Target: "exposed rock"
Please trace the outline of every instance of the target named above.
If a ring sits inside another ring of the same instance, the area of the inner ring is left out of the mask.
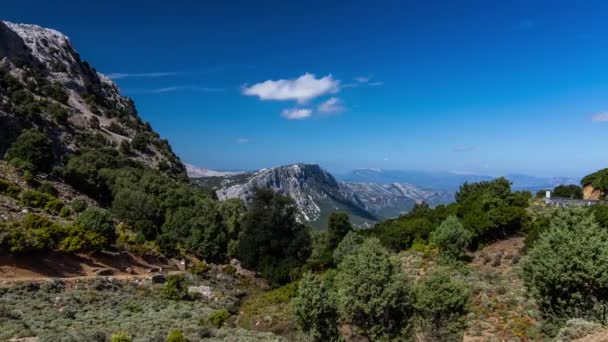
[[[13,86],[0,88],[0,155],[4,154],[9,145],[17,138],[23,128],[30,127],[44,130],[53,143],[54,152],[59,156],[76,151],[90,141],[92,135],[118,149],[121,142],[130,142],[137,136],[143,138],[139,148],[133,150],[130,157],[150,167],[159,169],[175,175],[185,175],[185,168],[167,144],[139,116],[132,100],[121,95],[118,87],[106,76],[98,72],[86,62],[81,59],[67,36],[55,30],[34,25],[22,24],[0,21],[0,76],[9,80]],[[29,103],[38,113],[31,115],[20,114],[19,107],[23,107],[23,103],[17,103],[14,94],[19,93],[18,98],[28,98]]]
[[[594,189],[591,185],[587,185],[583,187],[583,199],[588,200],[599,200],[605,198],[605,194],[600,190],[598,189]]]
[[[369,226],[379,219],[397,216],[410,210],[415,204],[423,201],[433,205],[446,203],[451,201],[451,196],[447,193],[429,190],[403,183],[384,184],[362,183],[347,183],[339,181],[331,174],[316,164],[296,164],[224,177],[211,177],[195,179],[194,183],[215,189],[219,199],[239,198],[249,202],[256,188],[268,188],[292,198],[295,202],[298,209],[298,221],[322,226],[326,223],[320,220],[333,211],[345,211],[351,216],[351,220],[358,226]]]
[[[214,297],[216,297],[215,296],[210,286],[201,285],[199,286],[189,286],[188,288],[188,292],[190,293],[199,294],[206,298],[210,299]]]

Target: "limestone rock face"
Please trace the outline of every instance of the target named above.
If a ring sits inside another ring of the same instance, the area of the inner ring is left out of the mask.
[[[122,95],[117,85],[106,76],[98,72],[88,63],[82,59],[67,36],[55,30],[38,26],[0,21],[0,156],[4,153],[24,128],[34,128],[48,135],[58,156],[77,152],[84,147],[101,145],[118,149],[121,144],[133,146],[129,157],[148,166],[170,174],[186,176],[185,167],[171,149],[166,140],[162,139],[149,125],[140,118],[132,100]]]
[[[599,200],[603,198],[605,198],[605,194],[603,194],[601,190],[597,189],[594,189],[591,185],[587,185],[583,187],[583,198],[586,200]]]

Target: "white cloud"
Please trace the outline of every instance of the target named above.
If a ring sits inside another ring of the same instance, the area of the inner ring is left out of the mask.
[[[370,81],[371,77],[363,76],[358,76],[360,77],[355,77],[355,81],[357,81],[359,83],[366,83]]]
[[[250,142],[250,139],[246,138],[238,138],[236,141],[237,144],[245,144]]]
[[[307,73],[295,79],[268,80],[264,82],[258,83],[248,87],[246,85],[243,89],[243,94],[249,96],[257,96],[262,100],[277,100],[281,101],[290,100],[294,100],[300,103],[304,103],[312,99],[326,94],[339,92],[340,88],[340,81],[333,78],[331,74],[321,78],[317,79],[314,74]]]
[[[592,122],[608,122],[608,112],[603,112],[593,115],[591,118]]]
[[[340,113],[344,111],[345,111],[345,109],[343,105],[341,100],[335,97],[331,97],[326,101],[320,104],[317,109],[319,113],[327,114],[331,114]]]
[[[285,109],[281,112],[281,116],[282,116],[287,119],[292,120],[298,120],[305,119],[310,117],[312,113],[312,110],[305,108],[293,108],[291,109]]]
[[[474,146],[464,145],[458,145],[452,148],[453,153],[454,152],[470,152],[474,150],[475,148]]]
[[[162,77],[175,76],[179,74],[180,73],[174,72],[150,72],[148,73],[111,73],[107,75],[107,77],[114,80],[118,79],[131,78],[155,78]]]
[[[368,87],[375,87],[380,86],[384,84],[384,82],[380,81],[372,81],[373,77],[371,76],[358,76],[354,78],[354,82],[349,83],[345,84],[342,85],[342,88],[349,88]]]

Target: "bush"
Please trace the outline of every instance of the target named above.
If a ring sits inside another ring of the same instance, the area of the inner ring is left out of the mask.
[[[52,167],[54,159],[52,148],[51,149],[52,143],[45,134],[34,129],[30,129],[21,133],[15,142],[13,142],[7,151],[5,157],[9,162],[17,159],[26,163],[22,165],[27,165],[25,168],[33,173],[50,171]]]
[[[115,232],[113,224],[112,218],[108,211],[100,208],[90,208],[79,214],[76,223],[80,225],[84,228],[92,231],[104,237],[107,241],[111,243],[115,240]]]
[[[87,205],[86,202],[81,199],[77,198],[70,203],[71,208],[77,213],[80,213],[87,209]]]
[[[128,334],[123,332],[118,332],[120,333],[113,334],[111,337],[111,342],[132,342],[132,338]]]
[[[186,340],[181,330],[172,330],[168,335],[166,339],[166,342],[186,342]]]
[[[18,198],[18,197],[21,192],[21,187],[14,183],[8,180],[4,179],[0,179],[0,195],[2,195],[14,198]]]
[[[189,270],[191,274],[198,275],[202,275],[208,272],[211,268],[208,264],[203,261],[202,261],[194,263]]]
[[[431,235],[431,243],[438,247],[441,253],[441,257],[447,261],[456,261],[461,259],[465,254],[465,250],[472,241],[471,234],[459,221],[455,216],[449,216]]]
[[[84,228],[78,224],[64,226],[60,230],[61,239],[58,243],[57,249],[64,252],[98,251],[108,246],[108,240],[103,236],[96,232]]]
[[[416,287],[415,294],[415,307],[418,320],[420,333],[426,337],[426,340],[433,341],[462,341],[464,330],[466,326],[464,319],[468,311],[468,307],[470,296],[467,285],[461,282],[452,280],[448,275],[443,272],[435,271],[424,278],[420,285]]]
[[[37,191],[48,194],[52,196],[57,197],[59,194],[58,190],[54,187],[52,183],[46,181],[42,181],[44,182],[41,182],[37,189]]]
[[[64,204],[61,200],[54,198],[49,201],[45,204],[44,209],[47,213],[54,215],[59,215],[62,210],[64,206]]]
[[[338,341],[340,335],[337,326],[338,320],[335,306],[329,295],[328,290],[320,279],[308,271],[303,277],[299,285],[297,295],[292,300],[293,316],[299,330],[306,336],[313,341]]]
[[[337,265],[350,253],[363,243],[364,237],[357,232],[351,231],[345,236],[334,251],[333,256],[334,264]]]
[[[8,234],[8,238],[3,249],[5,249],[13,253],[20,253],[32,251],[48,250],[53,247],[55,238],[60,227],[46,218],[33,214],[27,214],[18,225],[13,225],[6,228]]]
[[[161,292],[164,297],[168,299],[175,300],[187,300],[191,298],[188,292],[188,287],[186,278],[180,274],[174,274],[167,277],[167,281]]]
[[[581,208],[559,210],[551,219],[549,226],[541,235],[533,246],[523,264],[523,274],[526,285],[535,297],[545,316],[548,320],[563,322],[569,318],[582,318],[592,321],[605,322],[605,313],[608,309],[608,283],[604,280],[608,278],[608,264],[604,261],[608,259],[608,231],[599,227],[592,214]]]
[[[43,208],[50,202],[57,199],[50,195],[36,191],[32,190],[26,190],[21,193],[20,198],[20,205],[36,208]]]
[[[210,314],[207,321],[214,327],[218,329],[221,328],[224,324],[226,320],[230,318],[230,313],[226,310],[222,309],[214,312]]]
[[[341,319],[351,322],[362,330],[372,339],[386,340],[401,338],[408,334],[408,330],[413,312],[410,285],[410,280],[401,273],[398,265],[391,262],[389,253],[376,238],[369,238],[344,258],[338,266],[334,287],[337,309]]]

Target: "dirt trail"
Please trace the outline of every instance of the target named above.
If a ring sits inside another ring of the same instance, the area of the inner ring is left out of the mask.
[[[52,252],[48,253],[32,253],[22,256],[0,256],[0,283],[6,283],[28,281],[41,281],[51,279],[59,279],[80,280],[93,279],[100,276],[111,276],[117,279],[140,279],[149,278],[153,273],[174,271],[178,269],[178,265],[171,260],[156,258],[142,258],[126,252],[114,253],[97,253],[93,255],[81,254],[70,254]]]

